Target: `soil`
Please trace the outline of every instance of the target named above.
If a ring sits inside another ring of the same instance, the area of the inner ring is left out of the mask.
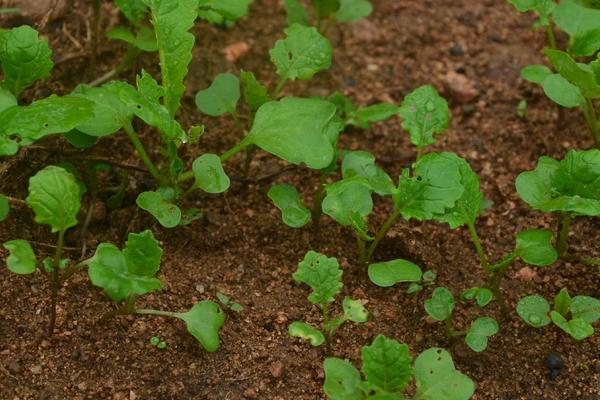
[[[114,306],[90,283],[85,272],[77,273],[61,292],[56,335],[45,337],[49,289],[41,275],[21,277],[0,268],[0,399],[322,399],[324,349],[311,347],[287,335],[288,323],[297,319],[320,323],[319,311],[306,300],[308,289],[293,282],[291,275],[309,248],[338,258],[344,271],[344,294],[365,300],[371,316],[366,324],[345,324],[334,341],[333,354],[360,364],[360,349],[380,333],[409,344],[413,356],[434,345],[450,349],[458,368],[477,382],[476,400],[600,400],[600,335],[577,343],[551,328],[537,330],[526,326],[514,312],[503,318],[495,301],[483,311],[459,304],[454,321],[461,328],[483,313],[495,317],[502,327],[485,352],[477,355],[460,343],[447,342],[442,324],[427,321],[422,302],[431,295],[432,287],[413,295],[405,294],[405,287],[379,288],[370,283],[365,271],[358,268],[354,236],[324,217],[319,232],[287,228],[265,194],[272,183],[291,182],[305,188],[303,195],[308,202],[318,185],[318,176],[308,169],[294,168],[273,178],[244,184],[237,181],[226,195],[196,194],[186,206],[202,207],[207,218],[174,230],[163,229],[134,205],[135,194],[154,184],[145,173],[134,173],[123,208],[111,211],[99,200],[86,233],[80,225],[66,236],[70,259],[78,260],[85,242],[85,255],[90,256],[99,242],[108,241],[121,245],[128,234],[150,227],[165,249],[160,276],[166,288],[137,300],[144,307],[182,311],[201,299],[214,299],[220,291],[245,307],[241,315],[228,311],[219,352],[206,354],[178,321],[152,317],[120,317],[99,325],[95,321]],[[514,233],[525,228],[554,227],[555,220],[529,209],[518,197],[513,184],[518,172],[533,168],[539,155],[561,158],[569,148],[590,148],[592,141],[578,113],[558,110],[539,90],[518,78],[521,67],[543,61],[544,33],[531,29],[533,18],[517,14],[504,0],[373,0],[375,11],[368,19],[331,30],[329,34],[335,47],[334,66],[311,81],[290,84],[284,92],[297,95],[326,94],[338,89],[362,105],[386,100],[399,103],[406,94],[422,84],[433,83],[450,102],[453,120],[435,149],[453,151],[467,159],[480,178],[483,191],[494,204],[477,223],[489,256],[496,260],[514,246]],[[272,86],[276,82],[267,52],[285,28],[285,14],[280,0],[255,0],[249,16],[227,31],[200,22],[195,29],[197,41],[181,118],[184,127],[204,123],[208,129],[199,146],[188,146],[183,153],[187,162],[207,151],[222,153],[237,141],[233,125],[228,119],[203,117],[194,107],[193,96],[219,72],[249,70]],[[374,256],[378,261],[404,257],[439,274],[435,285],[449,287],[457,295],[468,287],[484,285],[484,276],[465,230],[430,222],[401,221],[395,225]],[[125,50],[119,43],[101,41],[99,63],[94,71],[87,59],[91,13],[85,1],[75,1],[68,14],[43,26],[58,63],[50,79],[25,93],[27,100],[72,90],[77,83],[90,81],[115,66]],[[71,162],[84,172],[86,163],[81,157],[109,157],[114,161],[137,165],[139,161],[123,134],[103,138],[95,147],[74,157],[68,145],[58,138],[49,138],[0,163],[0,192],[23,199],[26,195],[28,177],[49,163]],[[521,297],[536,292],[550,299],[564,286],[572,293],[600,297],[600,279],[588,266],[562,262],[535,270],[531,281],[516,273],[525,266],[518,261],[509,270],[501,287],[512,308]],[[415,152],[396,118],[365,131],[353,130],[344,135],[342,147],[372,151],[392,177],[411,164]],[[20,237],[34,241],[38,256],[52,254],[54,238],[47,229],[34,224],[31,211],[18,206],[0,227],[0,242]],[[573,250],[587,257],[600,257],[598,220],[579,218],[572,227]],[[263,177],[286,165],[261,152],[251,166],[250,177]],[[558,379],[551,380],[542,360],[551,350],[561,353],[566,364]],[[470,100],[448,88],[448,75],[453,72],[465,77],[476,92]],[[227,61],[222,51],[225,46],[244,41],[250,50],[234,62]],[[390,211],[391,204],[378,200],[371,226],[379,226]],[[120,22],[113,6],[104,4],[103,29]],[[143,55],[138,64],[158,76],[159,68],[153,55]],[[228,173],[239,177],[244,156],[238,156],[227,163]],[[167,350],[155,349],[148,341],[154,335],[168,342]],[[524,98],[528,103],[525,119],[516,118],[517,104]],[[150,149],[155,138],[149,129],[142,139]],[[103,177],[105,184],[118,182],[116,173]],[[133,81],[132,72],[121,77]]]

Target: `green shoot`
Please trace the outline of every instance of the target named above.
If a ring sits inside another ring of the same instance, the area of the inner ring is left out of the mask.
[[[150,344],[158,349],[162,350],[166,349],[168,345],[167,345],[166,341],[163,341],[159,338],[155,336],[152,336],[150,339]]]
[[[369,16],[373,10],[373,6],[369,0],[312,0],[311,3],[314,16],[314,23],[321,33],[326,33],[335,23],[344,23],[358,20]],[[299,0],[284,0],[284,4],[287,12],[287,21],[289,25],[296,24],[309,25],[311,21],[308,10],[305,7]]]

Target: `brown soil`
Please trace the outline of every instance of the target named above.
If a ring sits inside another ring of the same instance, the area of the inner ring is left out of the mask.
[[[412,296],[405,294],[404,287],[376,288],[356,263],[355,242],[351,234],[324,217],[318,235],[284,226],[265,193],[273,182],[296,182],[306,188],[304,195],[308,201],[319,181],[315,173],[299,168],[270,180],[244,186],[237,182],[225,196],[199,195],[188,203],[203,208],[208,218],[175,230],[164,230],[134,206],[135,194],[152,183],[145,174],[135,174],[124,208],[104,213],[100,207],[85,236],[88,257],[101,240],[122,244],[127,233],[151,227],[165,249],[160,275],[166,289],[139,299],[140,306],[182,311],[198,300],[213,299],[219,290],[245,306],[242,314],[229,313],[221,334],[222,348],[212,355],[203,351],[180,323],[160,318],[122,317],[97,326],[96,319],[113,306],[89,281],[85,272],[78,273],[61,292],[57,334],[46,339],[48,288],[41,276],[21,277],[0,268],[0,399],[322,399],[323,352],[287,336],[288,322],[301,319],[319,323],[319,311],[306,300],[307,287],[296,285],[290,276],[308,249],[338,257],[344,270],[344,293],[365,300],[371,313],[369,323],[344,325],[334,342],[334,354],[359,364],[360,348],[381,333],[409,344],[414,355],[431,346],[449,347],[459,368],[477,383],[476,400],[600,399],[600,339],[598,335],[578,343],[550,329],[538,330],[528,327],[513,313],[503,320],[496,301],[483,312],[498,318],[501,328],[484,353],[477,355],[461,344],[447,343],[442,325],[427,323],[422,305],[432,288]],[[374,0],[375,12],[369,19],[329,32],[335,48],[334,66],[308,83],[292,83],[285,92],[298,95],[323,94],[339,89],[363,105],[384,100],[399,102],[412,89],[429,82],[450,99],[453,122],[435,149],[453,151],[466,158],[480,177],[483,190],[495,204],[478,222],[488,253],[496,259],[513,246],[515,231],[536,227],[553,227],[556,221],[528,209],[515,193],[514,180],[519,172],[532,168],[541,154],[560,158],[570,148],[589,148],[591,141],[578,113],[565,112],[560,126],[557,109],[540,91],[519,79],[520,67],[542,61],[543,33],[531,30],[532,18],[520,16],[503,0]],[[218,72],[248,70],[273,85],[274,77],[267,52],[286,25],[281,1],[256,0],[249,17],[227,31],[199,23],[196,29],[197,44],[181,118],[185,126],[204,122],[208,130],[199,147],[190,146],[185,153],[186,161],[205,151],[222,152],[237,141],[230,120],[205,118],[193,106],[193,93],[206,86]],[[376,259],[406,258],[438,273],[437,285],[448,287],[456,294],[485,282],[466,232],[434,223],[398,222],[376,253]],[[77,1],[67,17],[47,24],[45,31],[60,63],[51,79],[28,92],[29,98],[70,91],[79,81],[90,81],[114,65],[124,52],[119,44],[101,42],[100,70],[92,72],[85,57],[88,7]],[[526,294],[539,293],[550,298],[565,286],[574,294],[600,296],[600,280],[586,266],[559,262],[551,267],[536,269],[536,278],[526,282],[515,276],[522,264],[512,265],[502,288],[512,306]],[[373,151],[384,168],[395,176],[411,163],[414,151],[396,119],[375,126],[370,132],[354,131],[344,136],[343,147]],[[27,178],[49,163],[70,161],[83,169],[84,163],[61,154],[70,147],[55,137],[0,163],[0,192],[22,198],[26,195]],[[31,211],[18,207],[0,227],[0,242],[22,237],[38,243],[54,243],[48,230],[33,223]],[[572,227],[572,246],[584,255],[599,257],[597,219],[581,219]],[[122,134],[102,139],[88,154],[134,164],[139,162]],[[451,70],[466,75],[480,94],[468,103],[458,103],[446,87],[445,76]],[[565,369],[558,379],[549,381],[542,358],[553,349],[565,358]],[[264,176],[285,165],[262,153],[252,164],[251,176]],[[237,41],[247,41],[251,51],[233,64],[224,59],[221,49]],[[454,321],[462,327],[483,313],[470,306],[459,306]],[[80,226],[67,235],[73,261],[81,257],[82,236]],[[380,201],[371,226],[380,226],[391,205]],[[142,57],[139,64],[157,75],[158,66],[152,55]],[[164,352],[149,345],[151,335],[166,339],[168,347]],[[525,119],[516,118],[516,108],[520,99],[529,101]],[[105,25],[116,24],[117,13],[105,3]],[[237,157],[227,164],[234,177],[244,159]],[[37,245],[37,255],[51,253],[53,248]],[[150,146],[153,137],[150,130],[143,140]],[[451,55],[451,47],[458,45],[462,50]],[[38,147],[52,145],[52,152]]]

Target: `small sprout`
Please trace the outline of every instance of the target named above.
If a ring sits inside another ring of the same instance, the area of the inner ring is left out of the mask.
[[[523,119],[525,118],[525,114],[527,106],[527,101],[523,99],[519,101],[516,114],[518,118]]]
[[[230,298],[224,294],[220,292],[217,292],[216,296],[220,303],[231,310],[237,313],[239,313],[243,310],[243,306],[237,303],[233,302],[232,302]]]

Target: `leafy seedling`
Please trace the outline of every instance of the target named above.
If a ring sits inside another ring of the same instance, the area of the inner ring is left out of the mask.
[[[229,297],[224,294],[220,292],[217,292],[216,296],[220,303],[224,306],[237,313],[241,313],[243,310],[243,306],[237,303],[232,301]]]
[[[437,279],[437,274],[431,270],[423,272],[422,277],[420,282],[414,282],[410,283],[406,291],[406,293],[410,294],[419,292],[423,290],[424,288],[435,284],[435,280]]]
[[[367,321],[368,313],[360,300],[354,300],[346,296],[343,301],[343,312],[339,317],[331,318],[329,305],[335,301],[335,296],[339,294],[343,286],[342,279],[342,272],[336,258],[329,258],[312,250],[306,253],[304,260],[299,263],[297,272],[292,275],[296,282],[308,284],[313,291],[307,298],[311,303],[316,305],[321,309],[323,321],[321,329],[307,323],[296,321],[289,325],[289,334],[310,342],[312,346],[319,346],[325,342],[327,349],[327,353],[331,355],[331,340],[336,331],[347,321],[362,323]]]
[[[159,338],[155,336],[152,336],[150,339],[150,344],[158,349],[162,350],[166,349],[168,345],[167,345],[166,341],[163,341]]]
[[[587,296],[576,296],[572,298],[569,294],[567,289],[563,288],[555,297],[552,308],[546,299],[538,295],[532,295],[522,298],[517,305],[517,312],[522,319],[529,325],[536,328],[542,328],[552,323],[576,340],[582,340],[594,334],[593,324],[600,319],[600,300]]]
[[[313,22],[320,32],[325,33],[336,23],[345,23],[355,21],[369,16],[373,10],[373,6],[369,0],[311,0],[312,10],[314,17]],[[311,22],[309,11],[300,0],[284,0],[284,4],[287,12],[287,21],[289,25],[296,24],[309,25]]]
[[[221,26],[230,26],[240,19],[248,15],[249,7],[253,0],[238,0],[234,1],[212,0],[199,0],[198,5],[198,17],[213,24]]]
[[[399,399],[426,400],[467,400],[473,396],[475,388],[474,384],[470,378],[456,370],[451,356],[446,350],[439,348],[431,348],[421,353],[413,362],[409,350],[408,345],[400,343],[393,339],[389,339],[382,335],[378,335],[369,346],[364,346],[361,353],[362,363],[362,374],[348,361],[338,358],[326,358],[324,362],[325,380],[323,388],[329,400],[366,399]],[[404,394],[410,387],[414,378],[416,392],[410,397]]]
[[[94,285],[103,289],[108,297],[120,306],[108,312],[100,320],[105,321],[116,316],[136,314],[161,316],[180,319],[186,323],[188,331],[203,347],[207,352],[213,352],[219,349],[219,331],[225,320],[224,314],[216,303],[206,300],[197,303],[187,312],[176,312],[148,309],[140,309],[135,306],[136,297],[161,289],[163,285],[161,281],[155,276],[159,269],[162,255],[162,250],[150,230],[139,233],[129,233],[127,242],[122,250],[110,243],[101,243],[96,250],[95,255],[86,262],[90,279]]]
[[[488,338],[496,334],[499,330],[498,324],[492,317],[480,317],[473,321],[468,330],[457,330],[452,319],[452,314],[455,307],[454,295],[448,289],[441,287],[437,287],[434,291],[431,298],[425,301],[425,309],[427,313],[432,319],[445,323],[446,334],[448,339],[454,339],[460,337],[464,337],[465,342],[474,352],[481,352],[485,350],[488,344]],[[478,306],[482,308],[490,302],[492,298],[492,292],[486,289],[477,288],[473,288],[466,291],[461,295],[461,299],[466,299],[475,298]]]

